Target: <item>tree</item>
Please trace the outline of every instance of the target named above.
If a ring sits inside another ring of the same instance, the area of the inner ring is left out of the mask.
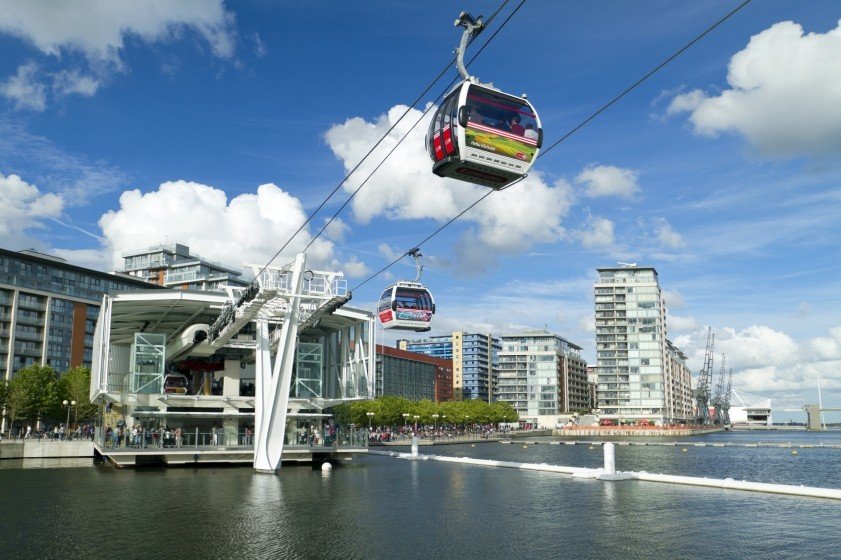
[[[81,366],[75,366],[63,374],[59,380],[60,390],[60,400],[76,401],[76,404],[73,410],[73,424],[78,425],[78,418],[85,419],[95,417],[98,408],[90,402],[89,397],[90,393],[91,373],[87,367]]]
[[[18,371],[14,378],[9,381],[9,394],[7,399],[12,401],[10,408],[15,408],[13,414],[18,418],[27,418],[39,421],[47,417],[56,417],[56,413],[60,411],[59,384],[55,372],[52,367],[33,364]]]

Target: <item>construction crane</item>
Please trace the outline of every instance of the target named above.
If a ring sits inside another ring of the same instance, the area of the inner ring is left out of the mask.
[[[713,367],[714,335],[709,326],[703,367],[699,372],[696,387],[694,391],[694,395],[696,406],[696,424],[707,425],[711,423],[711,419],[709,414],[710,388]]]
[[[727,384],[726,391],[724,395],[724,399],[722,403],[722,425],[729,429],[731,422],[729,414],[732,386],[732,378],[733,372],[731,367],[729,371]]]
[[[724,425],[723,417],[723,413],[725,397],[724,393],[725,389],[725,370],[726,356],[722,352],[721,357],[721,365],[720,372],[714,393],[710,402],[710,404],[714,407],[715,413],[713,420],[715,425]]]

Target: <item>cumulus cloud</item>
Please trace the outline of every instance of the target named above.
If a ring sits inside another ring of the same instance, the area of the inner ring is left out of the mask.
[[[671,249],[676,249],[685,246],[685,243],[682,237],[671,225],[665,218],[659,218],[655,220],[654,228],[658,239],[662,246]]]
[[[223,0],[137,0],[130,2],[103,2],[99,0],[80,0],[72,2],[48,2],[44,0],[35,0],[27,2],[5,2],[0,13],[0,32],[20,38],[31,44],[54,63],[67,59],[66,54],[81,54],[88,69],[73,68],[52,73],[53,91],[59,97],[70,94],[93,96],[108,73],[125,68],[121,57],[127,37],[147,43],[175,41],[188,30],[196,33],[205,40],[216,57],[229,59],[234,55],[236,41],[233,14],[225,10]],[[37,78],[35,66],[30,63],[19,68],[17,73],[0,86],[0,93],[14,101],[16,109],[45,110],[48,75]]]
[[[370,160],[363,163],[344,186],[349,193],[356,190],[392,148],[393,153],[358,193],[352,203],[354,217],[363,224],[380,215],[392,220],[423,219],[448,220],[478,200],[487,190],[468,183],[438,177],[431,173],[431,163],[424,147],[424,137],[432,111],[423,117],[421,111],[410,109],[405,119],[398,123],[398,119],[408,109],[404,106],[396,106],[370,122],[358,117],[333,126],[325,134],[326,143],[348,171],[354,168],[375,143],[394,125],[392,130]],[[461,218],[475,225],[470,234],[485,247],[498,251],[511,253],[525,250],[537,243],[556,241],[564,235],[563,220],[573,203],[572,190],[564,180],[549,185],[538,172],[532,172],[527,179],[509,189],[492,194]],[[398,146],[399,138],[408,133],[407,139]],[[410,132],[411,125],[418,121],[419,125]]]
[[[613,222],[608,219],[592,216],[588,216],[587,222],[585,227],[574,232],[574,236],[579,239],[585,248],[594,249],[604,249],[612,247],[615,243],[614,226]]]
[[[638,173],[633,170],[621,168],[610,165],[596,165],[585,168],[576,178],[576,183],[583,186],[585,195],[589,197],[616,196],[627,198],[633,197],[640,189],[638,182]]]
[[[120,198],[120,209],[105,213],[99,220],[107,248],[112,252],[112,267],[122,267],[121,251],[168,242],[179,242],[190,246],[191,251],[203,257],[233,265],[232,258],[242,263],[265,264],[305,220],[306,216],[299,201],[273,184],[260,185],[254,194],[242,194],[229,201],[224,191],[214,187],[183,180],[163,183],[158,190],[144,194],[139,190],[125,191]],[[333,260],[333,242],[319,238],[306,253],[312,266],[325,266]],[[306,227],[274,262],[280,264],[290,261],[313,239]]]
[[[360,278],[368,275],[372,272],[368,266],[363,262],[359,261],[356,257],[352,257],[341,265],[341,270],[345,275],[347,277],[356,278]]]
[[[830,330],[830,337],[819,337],[815,338],[810,341],[810,346],[816,358],[820,360],[841,360],[841,327],[837,327]]]
[[[690,316],[688,317],[679,316],[669,313],[667,317],[667,325],[670,338],[676,333],[694,331],[698,329],[699,325],[695,318]]]
[[[802,26],[789,20],[776,24],[752,37],[745,49],[735,54],[730,60],[727,79],[730,88],[716,95],[708,95],[698,89],[679,95],[672,100],[667,112],[671,114],[689,112],[692,125],[696,134],[713,137],[723,132],[734,132],[743,136],[762,153],[769,156],[832,155],[841,152],[841,74],[841,25],[825,33],[804,33]]]
[[[663,290],[662,295],[665,301],[665,303],[668,309],[680,309],[685,307],[685,302],[683,296],[679,292],[675,291]]]
[[[71,3],[57,2],[35,1],[26,2],[6,2],[0,14],[0,31],[25,39],[46,55],[60,56],[63,50],[78,51],[88,58],[97,61],[117,62],[127,36],[137,37],[146,42],[174,40],[183,29],[190,29],[199,33],[209,44],[217,56],[230,57],[234,52],[233,15],[226,11],[222,0],[182,0],[175,2],[164,0],[135,0],[131,2],[102,2],[98,0],[81,0]]]
[[[53,193],[43,193],[34,185],[28,183],[15,174],[5,176],[0,172],[0,246],[11,248],[25,248],[21,246],[35,244],[30,236],[32,230],[43,229],[45,220],[53,219],[60,216],[64,207],[63,197]]]
[[[16,110],[31,110],[42,112],[46,109],[46,87],[35,78],[39,67],[34,63],[30,62],[19,67],[16,74],[0,84],[0,94],[9,99],[13,102]]]

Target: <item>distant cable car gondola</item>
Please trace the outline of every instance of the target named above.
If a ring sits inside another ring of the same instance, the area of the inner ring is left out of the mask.
[[[490,187],[497,190],[502,189],[527,174],[537,156],[543,140],[543,133],[540,120],[535,110],[525,96],[518,97],[498,90],[490,84],[483,84],[467,73],[462,60],[468,40],[479,34],[484,27],[482,19],[476,20],[463,11],[455,24],[465,28],[457,54],[457,66],[464,80],[446,96],[433,117],[426,140],[428,152],[433,162],[433,172],[442,177],[448,177]]]
[[[399,281],[387,287],[382,294],[378,304],[378,316],[384,329],[410,330],[421,332],[429,331],[432,318],[435,312],[435,304],[432,295],[426,287],[419,282],[423,267],[418,261],[422,255],[417,247],[407,253],[415,258],[417,273],[415,281]]]

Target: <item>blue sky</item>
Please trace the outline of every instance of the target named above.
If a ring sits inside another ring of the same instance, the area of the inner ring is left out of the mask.
[[[817,377],[821,376],[824,404],[841,407],[841,259],[839,213],[841,202],[841,31],[837,1],[755,1],[557,148],[539,159],[527,181],[489,198],[425,245],[425,280],[439,304],[434,334],[457,329],[505,334],[527,327],[545,327],[582,346],[586,360],[595,362],[593,292],[597,268],[623,261],[656,267],[667,295],[669,337],[689,355],[693,373],[700,368],[707,325],[716,331],[716,347],[734,370],[734,388],[772,398],[776,420],[805,417],[783,411],[817,399]],[[116,270],[119,251],[167,242],[187,243],[199,255],[227,263],[266,262],[449,61],[461,34],[452,24],[460,9],[489,16],[500,3],[472,1],[456,8],[447,3],[372,1],[363,3],[162,1],[53,3],[0,1],[0,246],[14,250],[33,247],[97,269]],[[526,92],[540,113],[548,146],[739,3],[734,1],[552,2],[527,1],[469,68],[474,75],[512,93]],[[351,288],[425,237],[484,193],[481,188],[434,177],[423,147],[425,119],[307,253],[311,264],[346,272]],[[412,109],[371,162],[366,162],[280,259],[285,263],[304,247],[420,113]],[[386,282],[414,274],[408,259],[354,292],[353,305],[370,308]],[[453,67],[422,101],[421,110],[457,75]],[[512,0],[468,55],[486,40],[518,3]]]

